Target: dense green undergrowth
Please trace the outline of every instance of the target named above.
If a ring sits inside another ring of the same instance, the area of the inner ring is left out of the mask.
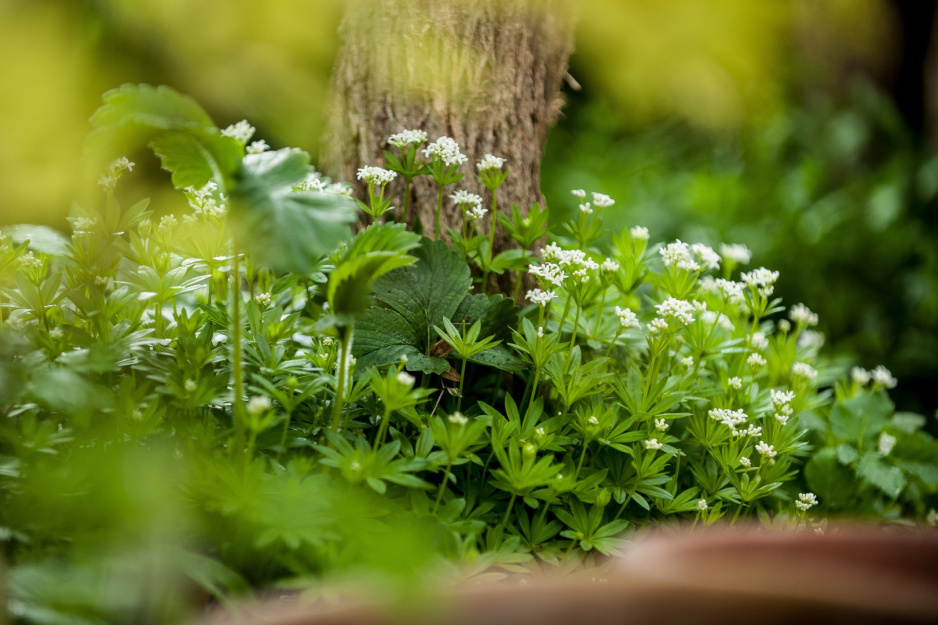
[[[119,181],[134,165],[120,158],[102,179],[102,206],[76,209],[70,238],[24,225],[3,235],[0,259],[3,282],[0,375],[0,527],[11,614],[32,623],[171,622],[211,598],[224,603],[252,588],[315,589],[330,581],[379,579],[386,590],[431,577],[478,578],[514,573],[536,575],[546,566],[597,567],[636,528],[755,519],[766,525],[823,530],[827,518],[848,515],[895,523],[935,520],[938,444],[921,430],[924,417],[895,412],[886,391],[896,383],[887,370],[854,370],[848,380],[817,355],[816,317],[804,304],[785,309],[772,292],[783,276],[762,267],[749,270],[750,251],[739,245],[651,244],[648,230],[637,225],[614,234],[608,255],[595,250],[611,197],[574,190],[574,216],[545,247],[547,210],[502,212],[498,221],[519,247],[493,255],[491,213],[510,166],[491,154],[472,169],[454,142],[411,131],[390,137],[386,167],[360,170],[367,200],[356,206],[346,186],[322,179],[299,149],[268,150],[245,122],[220,131],[195,103],[167,89],[129,86],[106,94],[89,144],[127,150],[148,143],[189,201],[190,213],[154,219],[146,200],[124,207],[118,200]],[[440,186],[437,210],[462,210],[463,227],[430,239],[408,231],[384,195],[389,184],[409,184],[415,176],[431,176]],[[534,274],[539,286],[524,293],[486,294],[490,273]],[[466,169],[491,192],[489,200],[457,190]],[[374,223],[352,235],[359,207]]]

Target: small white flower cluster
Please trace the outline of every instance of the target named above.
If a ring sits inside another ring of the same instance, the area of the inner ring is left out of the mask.
[[[778,391],[773,389],[769,391],[775,414],[774,417],[783,426],[786,424],[793,413],[790,403],[794,398],[794,392],[790,391]]]
[[[246,406],[246,409],[249,415],[256,417],[265,413],[271,408],[272,404],[270,397],[263,395],[251,397]]]
[[[700,498],[697,503],[697,507],[698,511],[703,512],[707,510],[708,509],[708,505],[706,499]]]
[[[640,226],[635,226],[629,230],[630,236],[632,239],[646,241],[649,239],[650,235],[648,229],[644,227]]]
[[[763,332],[756,332],[751,335],[750,342],[752,348],[759,351],[763,351],[767,349],[769,345],[768,339]]]
[[[563,276],[560,280],[565,279],[566,275],[559,269],[563,267],[569,267],[572,277],[577,278],[579,282],[586,282],[589,278],[589,272],[599,270],[599,264],[587,256],[585,252],[577,249],[565,250],[552,243],[544,248],[543,255],[544,259],[549,264],[542,270],[554,276]],[[558,282],[550,281],[559,286]],[[550,268],[550,264],[555,265]],[[547,276],[542,276],[547,280]]]
[[[434,157],[438,158],[448,167],[453,167],[465,163],[468,159],[460,150],[460,148],[456,141],[446,136],[442,136],[423,150],[424,155],[427,159]]]
[[[726,244],[724,243],[720,245],[720,254],[725,260],[733,262],[740,265],[749,263],[751,259],[751,252],[745,244]]]
[[[675,320],[684,325],[688,325],[694,321],[694,315],[695,307],[689,302],[670,297],[660,304],[656,305],[656,309],[659,315],[667,321]]]
[[[588,424],[593,426],[597,426],[599,425],[599,421],[597,417],[595,416],[590,416],[588,419]]]
[[[779,277],[779,272],[769,270],[764,267],[761,267],[750,272],[741,274],[742,281],[745,285],[756,292],[761,296],[765,298],[770,297],[774,291],[774,285]]]
[[[692,256],[689,245],[679,240],[677,240],[659,249],[663,262],[666,267],[675,267],[690,272],[694,272],[699,270],[700,266]]]
[[[750,468],[751,466],[751,459],[745,456],[741,456],[739,459],[739,463],[742,467],[746,468]]]
[[[882,432],[878,440],[878,452],[884,456],[889,454],[894,447],[897,441],[897,438],[885,432]]]
[[[362,180],[371,185],[384,185],[390,183],[397,177],[397,173],[380,167],[372,166],[366,166],[359,169],[357,173],[357,179]]]
[[[536,288],[531,290],[527,291],[526,296],[527,300],[541,307],[545,307],[558,295],[553,291],[546,291]]]
[[[624,329],[635,328],[639,328],[640,324],[635,313],[630,309],[626,308],[624,309],[617,306],[615,308],[615,313],[619,320],[620,327]]]
[[[739,282],[720,278],[713,281],[716,288],[727,302],[731,304],[740,304],[744,302],[744,297],[743,290],[745,285]]]
[[[262,308],[266,308],[270,306],[272,299],[270,292],[266,292],[258,295],[254,298],[256,303]]]
[[[798,501],[795,502],[796,507],[803,512],[807,512],[812,507],[818,504],[818,501],[815,494],[810,492],[808,493],[799,493],[798,497]]]
[[[720,422],[728,427],[734,434],[738,431],[736,426],[744,424],[747,421],[748,417],[742,409],[734,410],[733,409],[713,409],[709,410],[708,415],[710,418]]]
[[[225,136],[233,139],[244,145],[252,138],[255,132],[255,128],[246,120],[242,120],[234,124],[229,126],[221,131],[221,134]]]
[[[794,322],[804,327],[812,327],[817,325],[819,321],[818,315],[810,310],[808,307],[800,303],[791,307],[789,311],[789,318]]]
[[[650,450],[659,450],[662,448],[662,444],[655,438],[644,441],[644,445],[645,449]]]
[[[396,376],[397,382],[403,386],[410,388],[414,385],[415,381],[415,377],[404,371],[400,371]]]
[[[592,193],[593,201],[593,205],[599,208],[604,208],[609,207],[615,204],[615,202],[610,196],[600,193],[594,192]]]
[[[815,380],[819,372],[809,364],[800,362],[793,364],[791,373],[793,377],[803,379],[807,381]]]
[[[476,194],[471,193],[464,190],[457,190],[452,195],[451,193],[450,198],[457,206],[476,205],[481,205],[483,201],[482,197]]]
[[[692,368],[694,365],[694,359],[691,355],[686,357],[682,358],[681,362],[684,367],[688,368]]]
[[[464,416],[459,412],[456,412],[448,417],[448,421],[453,424],[460,426],[465,426],[469,422],[468,418]]]
[[[477,163],[476,167],[480,173],[482,172],[494,170],[501,170],[505,162],[505,159],[489,154],[485,154],[481,161]]]
[[[529,266],[529,273],[542,279],[546,282],[558,287],[562,285],[567,276],[560,266],[550,262],[538,265],[533,264]]]
[[[474,222],[478,222],[483,219],[488,210],[481,207],[481,205],[476,205],[468,211],[466,215],[470,220]]]
[[[86,234],[92,231],[96,227],[98,223],[97,219],[86,217],[69,217],[68,220],[72,226],[73,233],[78,234]],[[6,251],[6,250],[0,247],[0,251]]]
[[[757,371],[759,370],[767,364],[766,360],[761,354],[754,352],[747,359],[747,364],[753,369]]]
[[[227,199],[224,194],[218,194],[218,199],[216,199],[216,195],[218,188],[215,182],[210,181],[200,188],[186,187],[184,190],[187,196],[189,203],[195,214],[210,217],[219,218],[224,216],[227,211]]]
[[[669,326],[666,320],[661,318],[656,318],[647,324],[648,330],[650,334],[654,336],[660,334],[658,333],[663,333],[669,329]]]
[[[98,183],[105,191],[112,191],[115,187],[117,182],[124,172],[128,172],[132,171],[135,164],[124,157],[120,157],[112,162],[109,166],[107,172],[99,178]]]
[[[739,376],[735,376],[727,379],[727,386],[732,389],[736,390],[740,390],[742,387],[742,380]]]
[[[897,380],[886,367],[879,365],[875,369],[868,371],[859,367],[854,367],[851,371],[851,376],[860,386],[864,386],[872,382],[881,387],[888,389],[894,388],[897,384]]]
[[[620,266],[617,262],[610,258],[607,258],[600,266],[601,271],[608,273],[613,273],[619,270]]]
[[[773,445],[769,445],[764,441],[760,441],[760,443],[756,446],[756,450],[765,458],[769,460],[774,459],[777,455],[777,450],[776,452]]]
[[[427,133],[422,130],[404,130],[398,133],[394,134],[388,137],[387,144],[403,149],[412,144],[419,145],[423,144],[428,138]]]
[[[248,145],[245,150],[247,154],[259,154],[270,150],[270,147],[265,140],[257,140]]]
[[[664,432],[668,430],[670,426],[664,418],[659,419],[655,418],[655,427],[657,431]]]

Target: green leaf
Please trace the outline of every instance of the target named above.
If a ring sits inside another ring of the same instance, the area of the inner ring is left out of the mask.
[[[441,374],[451,368],[446,358],[429,356],[430,351],[438,336],[434,326],[444,327],[446,318],[460,323],[465,317],[480,321],[480,337],[494,336],[498,339],[507,338],[517,321],[518,309],[512,302],[501,296],[468,295],[471,282],[469,267],[443,242],[424,238],[420,246],[411,253],[418,261],[409,266],[388,272],[374,282],[374,298],[379,305],[368,309],[357,326],[356,339],[353,349],[359,372],[371,367],[394,363],[403,355],[408,355],[407,370]],[[517,370],[525,365],[501,344],[471,357],[472,361],[509,370]]]
[[[92,116],[91,122],[95,129],[88,137],[88,147],[114,154],[123,154],[149,144],[161,159],[163,167],[172,172],[176,186],[201,186],[213,177],[225,191],[229,182],[238,170],[242,151],[241,145],[233,139],[223,136],[205,111],[192,99],[164,86],[128,85],[104,93],[103,104]]]
[[[55,256],[61,257],[66,255],[69,239],[58,231],[46,226],[26,224],[3,226],[3,234],[11,236],[14,243],[19,244],[29,240],[28,247],[33,250]]]
[[[888,464],[882,455],[876,452],[868,452],[861,457],[857,467],[857,474],[868,482],[894,498],[898,497],[907,482],[900,468]]]
[[[308,154],[296,148],[246,155],[236,186],[232,189],[230,213],[234,234],[240,245],[262,266],[277,271],[304,274],[309,273],[322,255],[332,250],[351,235],[349,223],[355,220],[356,210],[353,200],[340,196],[292,191],[293,185],[303,179],[310,170]]]
[[[852,500],[856,485],[856,481],[851,471],[841,465],[838,461],[836,452],[832,449],[822,449],[808,463],[805,468],[805,477],[810,488],[817,496],[823,505],[833,509],[846,508]]]
[[[832,432],[840,439],[858,443],[864,440],[871,440],[876,437],[887,423],[890,416],[893,412],[893,404],[884,392],[878,392],[873,394],[862,395],[845,400],[835,405],[831,412],[830,421]]]

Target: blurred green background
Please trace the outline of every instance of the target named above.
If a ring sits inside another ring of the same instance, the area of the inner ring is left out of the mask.
[[[783,272],[777,291],[789,305],[801,301],[819,313],[829,352],[848,355],[866,368],[885,363],[901,381],[895,395],[899,409],[933,412],[938,406],[930,387],[938,377],[938,274],[936,267],[938,164],[930,148],[929,73],[934,2],[867,0],[791,0],[777,3],[748,0],[585,0],[569,10],[578,25],[564,117],[549,136],[541,183],[556,220],[572,207],[571,187],[606,192],[618,200],[608,219],[616,224],[648,226],[654,238],[746,243],[753,251],[753,266],[765,265]],[[0,87],[0,224],[26,222],[63,225],[71,203],[99,200],[96,165],[86,163],[80,147],[102,92],[126,82],[165,83],[196,98],[222,126],[246,116],[272,146],[295,145],[317,154],[338,38],[342,0],[279,0],[263,3],[240,0],[0,0],[0,50],[5,58]],[[158,212],[174,211],[181,206],[152,157],[141,156],[130,194],[152,195]]]

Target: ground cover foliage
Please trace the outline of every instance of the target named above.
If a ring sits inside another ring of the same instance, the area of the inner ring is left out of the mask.
[[[492,154],[472,165],[453,141],[409,130],[390,137],[384,166],[359,171],[366,201],[355,203],[347,186],[321,178],[300,149],[270,150],[245,121],[221,131],[195,102],[169,89],[129,85],[106,94],[88,144],[129,151],[148,144],[189,202],[189,213],[155,218],[147,201],[120,202],[120,178],[132,174],[133,163],[119,158],[102,177],[102,204],[75,209],[70,237],[26,225],[4,231],[0,256],[3,283],[0,373],[0,524],[9,612],[19,620],[44,623],[172,622],[209,601],[226,603],[252,590],[315,589],[353,579],[391,593],[430,578],[481,579],[508,574],[537,575],[553,567],[591,572],[637,528],[750,521],[822,532],[828,518],[849,515],[898,524],[938,520],[938,447],[918,414],[896,413],[886,391],[897,382],[885,368],[845,373],[818,356],[817,317],[806,305],[780,302],[773,290],[786,277],[758,265],[759,253],[731,243],[718,248],[675,241],[655,244],[640,224],[607,234],[602,218],[614,199],[574,189],[572,216],[542,249],[549,213],[540,207],[503,212],[494,226],[495,196],[512,166]],[[440,185],[437,209],[463,211],[462,231],[444,233],[425,223],[425,237],[396,222],[410,207],[390,207],[385,189],[427,175]],[[539,286],[509,294],[486,293],[490,274],[531,272]],[[493,255],[493,227],[505,228],[519,247]],[[478,175],[491,194],[485,198],[458,190],[463,176]],[[352,233],[362,209],[371,225]],[[595,244],[606,235],[612,243],[602,255]]]

